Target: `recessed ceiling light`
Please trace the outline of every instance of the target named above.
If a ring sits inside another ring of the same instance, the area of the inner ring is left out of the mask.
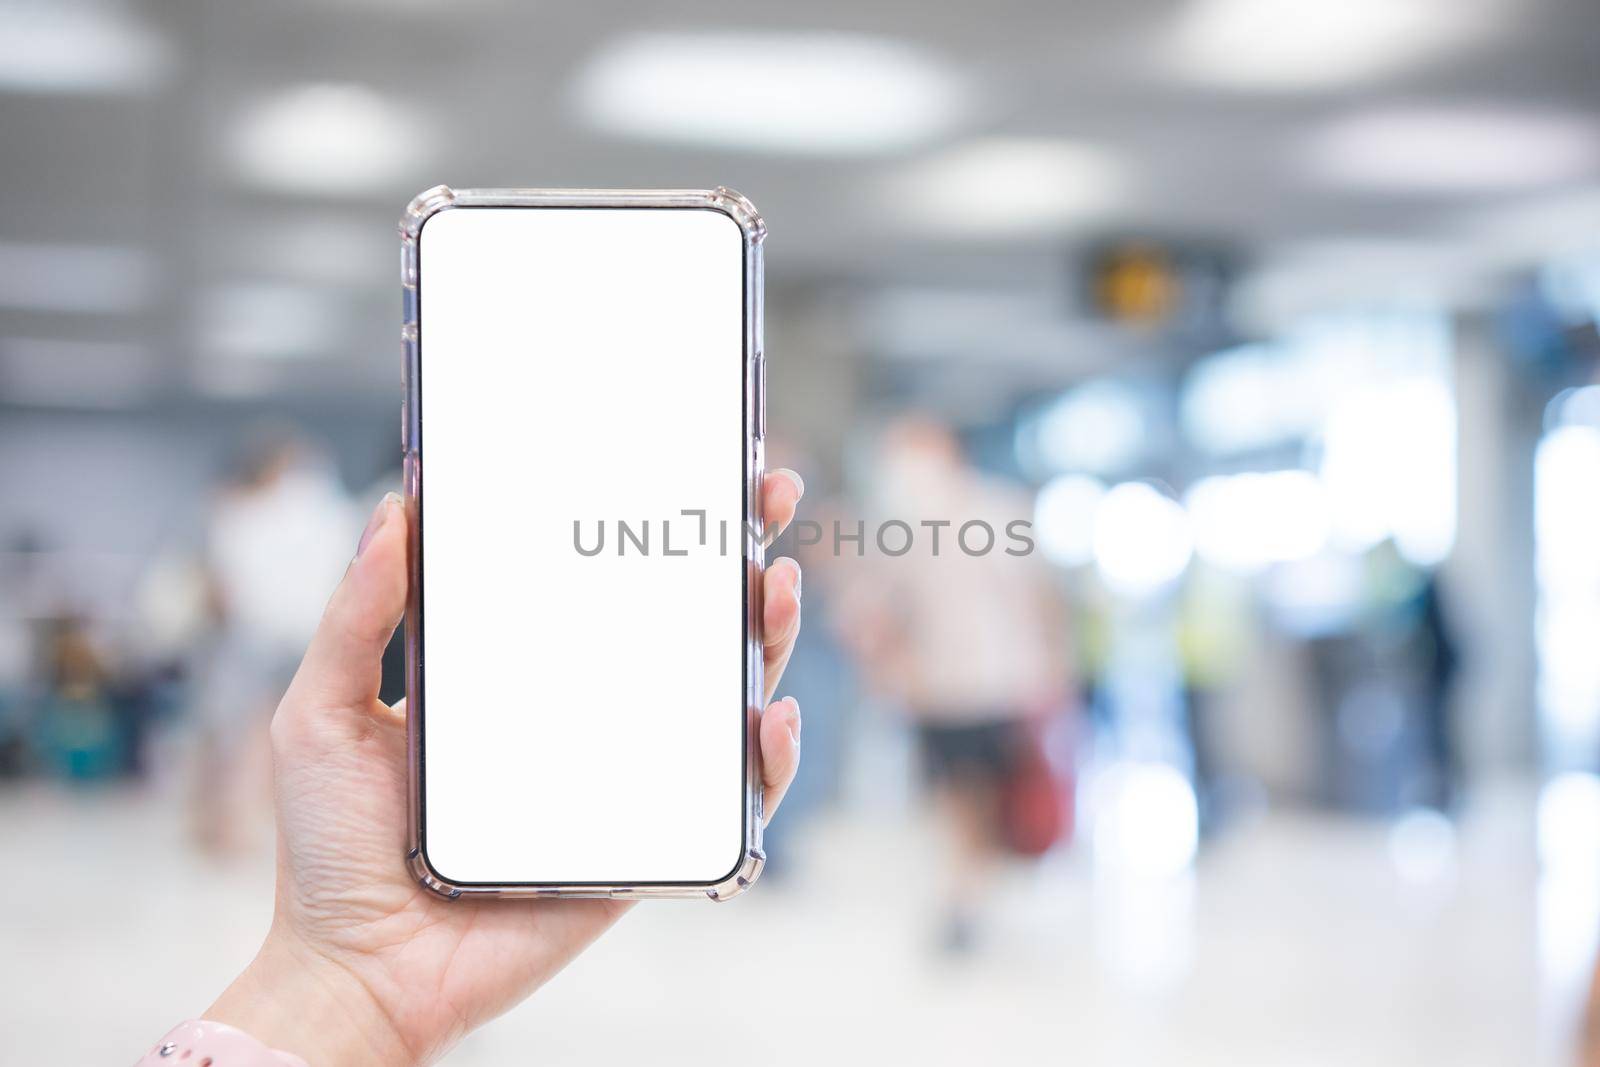
[[[1046,138],[989,138],[966,143],[915,164],[892,181],[890,192],[892,211],[928,231],[957,235],[1016,235],[1035,231],[1048,237],[1063,228],[1101,216],[1120,201],[1119,190],[1124,184],[1121,166],[1109,155],[1093,146]]]
[[[1377,77],[1472,38],[1490,26],[1493,0],[1192,0],[1176,25],[1172,56],[1181,73],[1194,80],[1227,88],[1269,91],[1291,91],[1325,89]]]
[[[441,19],[453,18],[468,10],[486,8],[493,0],[454,0],[447,4],[442,4],[437,0],[325,0],[324,6],[341,7],[385,14],[431,17]]]
[[[239,282],[217,286],[204,295],[200,304],[199,339],[204,356],[241,359],[297,359],[332,355],[337,351],[344,322],[336,302],[320,287],[278,282]]]
[[[1330,238],[1283,244],[1265,253],[1236,284],[1230,299],[1230,313],[1237,326],[1252,334],[1269,335],[1281,333],[1309,316],[1349,307],[1463,307],[1477,305],[1492,288],[1495,265],[1480,246],[1466,240],[1439,238],[1349,238]]]
[[[0,243],[0,307],[57,312],[109,314],[135,312],[147,304],[152,286],[150,265],[146,256],[136,248],[113,246],[30,243]]]
[[[1084,376],[1104,368],[1108,346],[1103,326],[1063,316],[1060,290],[1046,271],[1025,289],[988,285],[973,287],[954,285],[906,286],[865,292],[857,303],[857,326],[870,349],[882,358],[919,363],[934,361],[1006,363],[1047,369],[1054,375]]]
[[[1557,256],[1587,253],[1595,247],[1595,235],[1600,232],[1600,182],[1525,196],[1486,211],[1480,205],[1461,212],[1456,228],[1477,240],[1485,254],[1508,266],[1526,265]]]
[[[942,64],[909,45],[894,40],[832,33],[645,33],[613,42],[593,57],[579,75],[574,92],[575,111],[587,123],[608,133],[750,151],[831,154],[869,154],[899,151],[949,131],[969,110],[965,83]]]
[[[157,84],[172,68],[172,52],[164,40],[117,8],[61,0],[36,1],[9,5],[0,24],[0,90],[38,93],[109,93],[141,91]]]
[[[401,106],[366,86],[351,84],[311,84],[291,88],[262,99],[245,111],[231,126],[226,148],[231,164],[242,179],[263,187],[298,194],[345,196],[380,192],[422,183],[412,172],[420,161],[416,118]]]
[[[263,274],[278,279],[326,285],[364,287],[387,274],[393,254],[392,236],[387,228],[373,226],[357,212],[297,211],[290,213],[260,213],[241,219],[228,228],[226,265],[241,273]]]
[[[99,408],[119,408],[133,405],[147,398],[159,382],[160,368],[151,350],[141,345],[122,342],[88,341],[47,338],[9,338],[0,343],[0,392],[15,402],[36,405]]]
[[[1593,177],[1600,168],[1600,139],[1593,119],[1564,113],[1495,106],[1392,106],[1349,114],[1313,132],[1307,144],[1303,162],[1313,176],[1328,183],[1378,192],[1444,194],[1536,189]]]

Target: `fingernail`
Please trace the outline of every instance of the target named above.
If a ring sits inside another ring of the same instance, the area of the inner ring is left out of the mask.
[[[802,728],[802,720],[797,701],[792,698],[786,698],[787,709],[786,714],[786,726],[793,742],[797,747],[800,743]]]
[[[796,488],[798,496],[803,496],[805,491],[805,486],[803,480],[799,474],[791,469],[785,468],[780,468],[775,472],[783,475],[789,478],[794,484]]]
[[[364,530],[359,541],[356,557],[360,557],[387,520],[392,510],[392,506],[400,502],[399,495],[393,492],[387,492],[377,505]]]
[[[803,572],[797,560],[786,556],[773,561],[771,566],[774,570],[783,565],[789,565],[784,569],[791,569],[795,576],[793,580],[793,587],[795,598],[798,602],[801,597],[801,591]]]

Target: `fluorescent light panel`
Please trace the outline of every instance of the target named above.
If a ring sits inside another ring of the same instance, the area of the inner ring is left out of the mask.
[[[1492,290],[1493,263],[1482,244],[1457,239],[1334,237],[1281,245],[1263,257],[1238,281],[1230,298],[1230,312],[1235,323],[1248,332],[1266,335],[1290,330],[1310,316],[1354,308],[1420,308],[1473,306]]]
[[[1125,183],[1121,167],[1113,157],[1095,146],[1051,138],[999,137],[969,141],[915,164],[892,181],[889,192],[892,211],[925,231],[955,236],[1017,236],[1032,233],[1049,236],[1102,215],[1120,202],[1119,191]]]
[[[329,356],[337,352],[345,322],[338,303],[324,288],[291,283],[267,282],[239,282],[218,286],[205,294],[200,307],[200,346],[205,356],[244,360],[287,360]]]
[[[33,0],[8,4],[0,25],[0,90],[30,93],[118,93],[143,91],[153,87],[171,72],[173,54],[166,41],[118,7],[65,0]]]
[[[1313,177],[1329,184],[1382,193],[1458,194],[1537,189],[1596,177],[1600,169],[1600,140],[1591,116],[1495,105],[1471,106],[1406,105],[1371,109],[1344,116],[1313,132],[1305,148],[1304,165]]]
[[[1191,0],[1178,21],[1173,39],[1173,60],[1180,73],[1190,80],[1229,89],[1284,92],[1323,90],[1368,81],[1399,70],[1479,36],[1494,24],[1495,0]]]
[[[149,301],[153,275],[146,255],[133,247],[44,243],[0,242],[0,307],[51,312],[110,314],[139,311]]]
[[[644,33],[615,41],[593,56],[580,73],[572,95],[577,116],[592,127],[612,134],[756,152],[857,155],[897,152],[950,131],[968,113],[970,101],[964,80],[923,52],[901,41],[835,33]]]
[[[415,118],[395,102],[363,84],[314,83],[291,88],[256,101],[231,123],[225,147],[229,161],[240,178],[251,184],[291,194],[347,196],[386,191],[398,187],[423,184],[420,172],[413,176],[421,156]]]
[[[392,265],[394,241],[389,229],[372,226],[359,215],[326,211],[299,212],[242,217],[229,228],[227,265],[241,272],[264,273],[280,279],[318,284],[357,287],[369,286],[375,278],[383,278]]]
[[[133,406],[146,399],[156,387],[161,372],[153,353],[145,346],[133,343],[14,337],[0,341],[0,393],[13,402],[53,407],[114,408]]]

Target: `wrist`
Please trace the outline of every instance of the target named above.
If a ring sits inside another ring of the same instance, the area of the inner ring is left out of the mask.
[[[256,957],[205,1014],[206,1019],[234,1026],[268,1045],[303,1057],[311,1067],[410,1067],[419,1062],[396,1031],[394,1025],[372,993],[351,970],[274,926]]]

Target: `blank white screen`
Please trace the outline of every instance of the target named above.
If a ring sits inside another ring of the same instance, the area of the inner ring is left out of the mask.
[[[425,847],[439,874],[458,882],[711,882],[726,876],[741,858],[743,766],[742,402],[743,374],[742,234],[725,214],[689,209],[458,208],[427,221],[419,244]],[[650,553],[619,552],[618,520],[650,528]],[[591,549],[603,520],[605,549],[585,558],[574,548],[574,520]],[[699,520],[679,513],[705,508],[710,537],[699,546]],[[663,556],[663,522],[671,519],[672,548],[688,555]],[[729,524],[728,552],[719,552],[722,522]]]

